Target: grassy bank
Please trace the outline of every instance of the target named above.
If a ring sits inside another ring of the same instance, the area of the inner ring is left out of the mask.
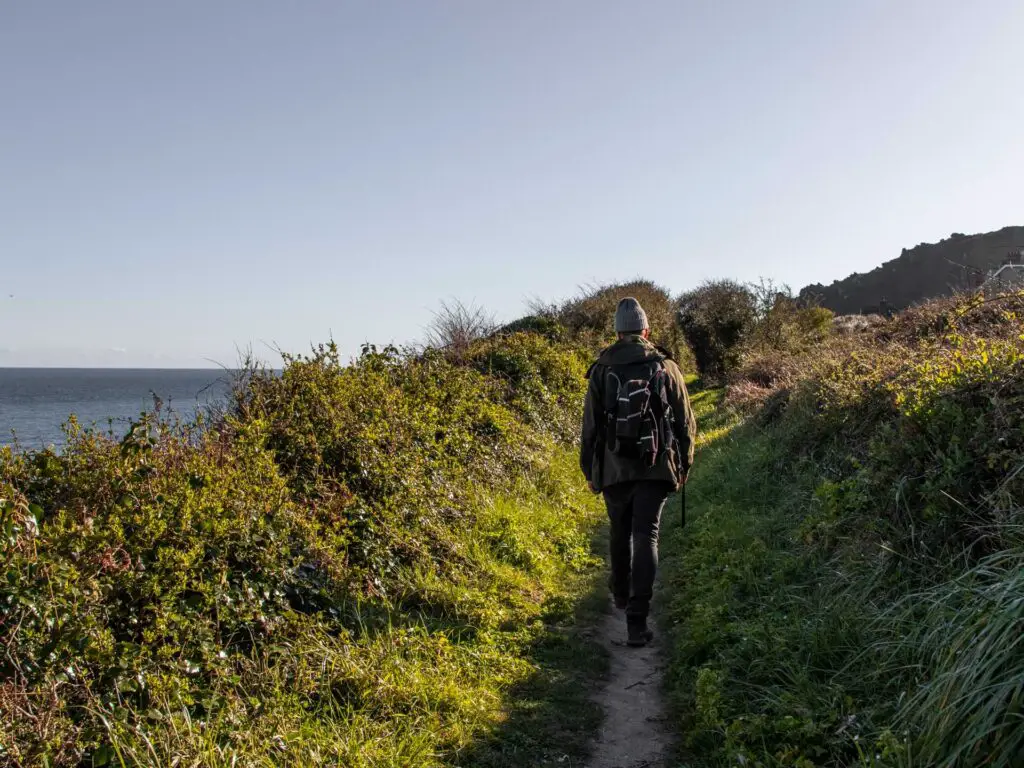
[[[681,761],[688,765],[807,766],[1016,766],[1024,759],[1024,603],[1021,599],[1024,541],[1020,500],[1024,491],[1024,374],[1020,295],[993,302],[970,298],[932,304],[860,333],[834,339],[808,355],[771,359],[774,377],[765,376],[765,359],[755,361],[729,390],[695,397],[712,432],[706,432],[688,492],[690,523],[685,535],[670,534],[665,541],[663,621],[672,633],[669,685],[685,742]],[[748,403],[746,418],[712,401]]]
[[[351,766],[578,764],[599,715],[587,701],[589,686],[601,670],[601,654],[575,630],[595,591],[600,562],[591,545],[604,514],[596,500],[581,487],[572,444],[578,418],[585,362],[579,351],[527,332],[480,341],[458,355],[367,349],[354,366],[341,365],[332,346],[286,360],[282,376],[251,369],[215,424],[174,427],[145,416],[119,441],[71,426],[64,452],[0,453],[1,606],[0,766],[328,765]]]

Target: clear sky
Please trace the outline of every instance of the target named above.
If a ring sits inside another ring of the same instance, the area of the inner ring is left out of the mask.
[[[444,298],[478,302],[506,320],[520,315],[527,297],[564,298],[582,284],[645,275],[679,292],[710,276],[773,277],[797,288],[868,270],[921,242],[1024,223],[1024,7],[1020,0],[701,0],[316,1],[234,0],[10,2],[0,3],[0,365],[204,365],[235,362],[237,347],[301,349],[332,334],[348,356],[363,342],[414,341]]]

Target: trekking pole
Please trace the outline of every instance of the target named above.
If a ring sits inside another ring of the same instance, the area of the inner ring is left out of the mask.
[[[681,489],[681,527],[685,527],[686,519],[686,483],[684,482]]]

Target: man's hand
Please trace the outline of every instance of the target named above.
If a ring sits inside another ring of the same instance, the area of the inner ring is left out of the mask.
[[[590,491],[595,494],[599,492],[597,488],[594,485],[592,481],[588,481],[587,484]]]

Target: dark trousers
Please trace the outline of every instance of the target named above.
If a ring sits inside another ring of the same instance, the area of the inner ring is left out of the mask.
[[[618,597],[628,598],[626,612],[628,621],[642,621],[648,616],[658,562],[659,523],[662,511],[672,487],[669,483],[658,481],[636,481],[612,485],[603,491],[610,522],[611,590]]]

